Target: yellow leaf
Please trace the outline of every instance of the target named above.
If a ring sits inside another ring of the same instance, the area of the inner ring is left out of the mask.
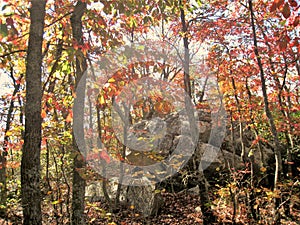
[[[105,100],[103,96],[100,96],[99,101],[100,105],[101,105],[105,104]]]
[[[254,155],[253,150],[250,150],[248,154],[248,157],[250,157]]]
[[[6,136],[11,136],[12,134],[12,132],[11,131],[7,131],[6,134]]]
[[[53,206],[54,205],[58,204],[62,202],[62,199],[58,199],[58,200],[52,202]]]
[[[112,83],[116,81],[115,80],[114,78],[110,78],[108,81],[108,83]]]

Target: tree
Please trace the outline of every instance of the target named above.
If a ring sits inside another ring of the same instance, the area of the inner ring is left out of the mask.
[[[42,54],[42,47],[45,10],[46,1],[42,0],[31,0],[32,5],[30,9],[30,22],[31,20],[29,35],[29,40],[27,52],[26,77],[26,95],[25,118],[25,123],[24,144],[22,152],[21,170],[22,200],[24,223],[22,224],[35,225],[42,224],[41,203],[40,174],[40,162],[41,140],[42,137],[41,132],[41,125],[42,121],[41,114],[42,86],[41,80]]]
[[[77,95],[75,100],[78,105],[77,109],[74,113],[74,126],[76,126],[83,132],[80,132],[77,140],[82,141],[76,143],[75,137],[73,132],[73,146],[75,154],[74,160],[73,177],[72,202],[72,224],[76,225],[85,224],[84,210],[85,190],[85,182],[84,178],[80,175],[79,170],[84,168],[85,164],[85,160],[81,154],[79,149],[84,147],[84,138],[83,126],[84,118],[84,110],[85,82],[83,81],[81,86],[77,88],[81,79],[82,79],[83,75],[86,70],[87,66],[86,62],[85,57],[81,49],[83,45],[83,36],[82,17],[86,9],[87,5],[84,1],[78,1],[74,9],[73,13],[71,17],[71,21],[72,31],[73,37],[78,48],[76,56],[76,71],[75,86],[75,90],[77,90]]]
[[[267,90],[266,83],[263,66],[261,60],[261,59],[258,48],[256,32],[256,28],[254,20],[254,14],[252,0],[249,0],[249,8],[251,15],[251,26],[253,31],[253,35],[254,49],[255,54],[259,68],[263,95],[265,111],[267,117],[270,124],[271,133],[272,133],[275,143],[275,150],[276,168],[274,180],[274,186],[276,189],[277,185],[278,179],[281,175],[282,171],[281,148],[281,144],[279,140],[278,135],[273,116],[269,107],[269,103]]]

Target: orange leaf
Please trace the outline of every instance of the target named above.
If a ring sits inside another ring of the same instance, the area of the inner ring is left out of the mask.
[[[67,124],[68,123],[72,122],[73,116],[73,114],[71,110],[66,119]]]
[[[43,109],[42,108],[41,115],[41,116],[43,119],[46,118],[47,115],[45,110]]]
[[[42,141],[42,145],[46,145],[47,143],[47,138],[43,138]]]
[[[261,167],[260,170],[260,171],[264,173],[268,170],[264,167]]]

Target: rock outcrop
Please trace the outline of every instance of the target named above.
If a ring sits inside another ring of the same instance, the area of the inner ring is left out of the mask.
[[[213,123],[209,112],[199,111],[198,114],[199,118],[197,122],[199,135],[196,139],[191,136],[189,120],[186,115],[175,113],[170,114],[164,118],[159,117],[148,120],[144,120],[134,124],[129,130],[127,138],[128,148],[126,159],[126,163],[136,166],[135,171],[148,181],[146,182],[141,181],[139,185],[133,186],[123,186],[121,196],[123,200],[145,216],[156,215],[162,205],[161,199],[159,193],[156,189],[155,180],[161,185],[165,187],[169,185],[177,185],[176,191],[179,191],[188,186],[188,181],[186,181],[184,186],[182,180],[191,177],[194,172],[202,168],[205,175],[211,178],[220,173],[228,171],[229,167],[241,168],[244,164],[241,160],[240,153],[240,141],[238,132],[234,132],[236,143],[231,143],[230,131],[228,131],[221,148],[213,146],[214,140],[210,144]],[[249,131],[245,136],[243,141],[248,154],[251,148],[254,153],[254,162],[260,166],[261,162],[258,150],[253,148],[252,141],[255,139],[253,134]],[[87,194],[96,199],[98,195],[103,196],[102,185],[97,185],[93,184],[87,187]],[[109,180],[108,191],[111,198],[116,197],[117,183],[118,177]],[[272,155],[272,151],[263,145],[265,160],[268,160]],[[153,167],[149,174],[145,174],[144,167],[158,165]],[[165,165],[166,171],[160,171]],[[176,175],[170,178],[175,172],[180,172]],[[167,173],[165,178],[163,172]],[[192,142],[197,139],[197,143]],[[92,189],[95,193],[90,193]]]

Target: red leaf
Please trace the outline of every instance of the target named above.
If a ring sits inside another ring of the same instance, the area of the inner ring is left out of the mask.
[[[285,3],[284,8],[283,6],[282,13],[283,15],[286,19],[290,17],[291,13],[290,11],[290,7],[288,3]]]
[[[285,38],[283,39],[279,42],[279,48],[281,51],[285,51],[287,47],[287,43],[288,44],[286,39]]]
[[[276,0],[274,2],[278,5],[278,9],[284,2],[284,0]]]
[[[293,7],[297,7],[298,5],[296,1],[294,0],[289,0],[290,5]]]
[[[274,1],[270,8],[270,12],[274,12],[278,7],[278,6]]]
[[[6,19],[6,21],[7,25],[13,26],[13,19],[9,17],[9,18]]]
[[[109,155],[108,155],[107,151],[104,150],[100,152],[100,157],[106,161],[108,163],[110,163],[111,160]]]
[[[87,161],[94,160],[99,158],[98,153],[91,153],[87,155],[86,158]]]
[[[124,161],[124,159],[120,153],[119,153],[117,154],[116,155],[117,159],[121,161]]]
[[[250,55],[251,60],[252,59],[255,59],[256,57],[255,53],[253,51]]]
[[[294,27],[298,26],[300,21],[300,16],[296,16],[298,17],[295,17],[293,24]]]

